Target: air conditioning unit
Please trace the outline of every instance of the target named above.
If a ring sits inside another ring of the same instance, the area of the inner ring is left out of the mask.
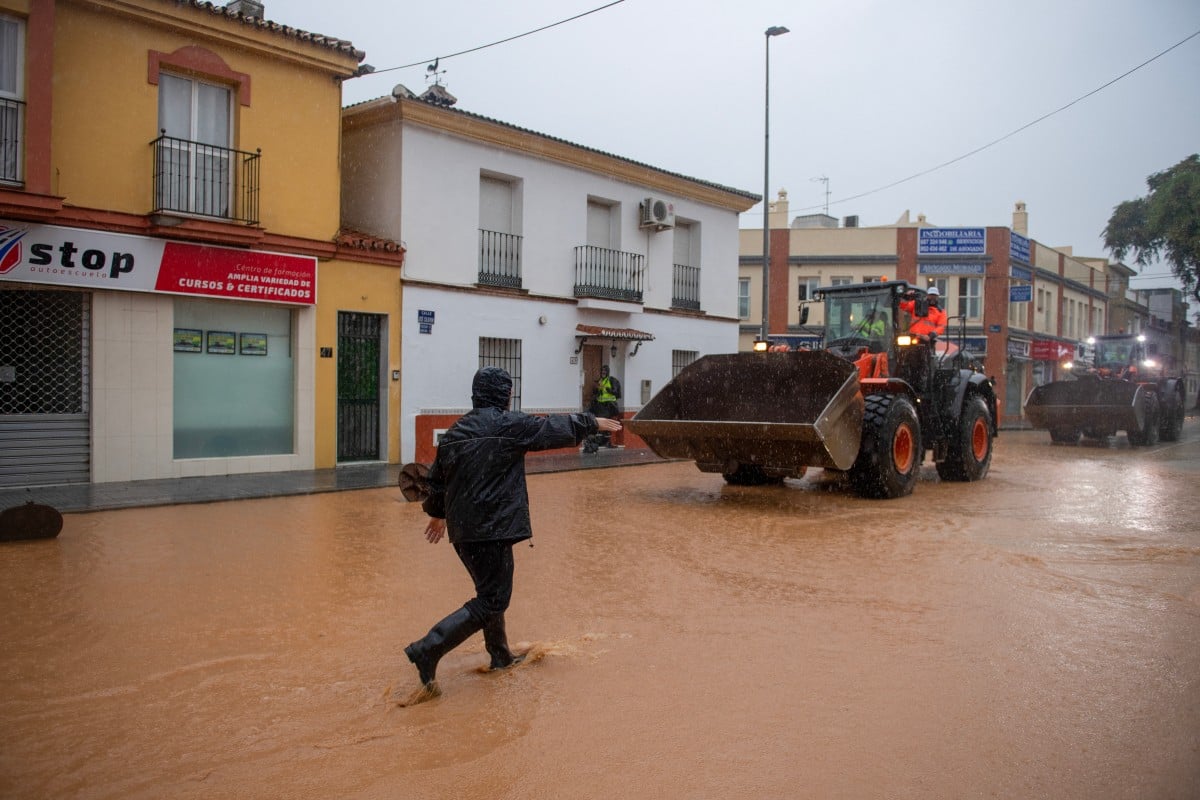
[[[673,203],[660,198],[648,197],[641,203],[640,227],[653,229],[657,231],[673,228],[675,224],[675,213]]]

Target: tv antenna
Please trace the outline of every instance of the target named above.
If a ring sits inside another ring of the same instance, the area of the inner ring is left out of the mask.
[[[824,214],[828,217],[829,211],[829,199],[830,195],[829,182],[830,179],[826,176],[821,176],[810,178],[810,182],[822,182],[824,186],[825,201],[824,202]]]

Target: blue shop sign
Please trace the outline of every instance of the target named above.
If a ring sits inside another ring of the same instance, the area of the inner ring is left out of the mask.
[[[1015,232],[1011,232],[1010,239],[1010,259],[1023,262],[1027,264],[1030,263],[1030,243],[1028,239],[1021,235]]]
[[[1032,298],[1032,286],[1028,284],[1010,286],[1010,303],[1025,302],[1030,302]]]
[[[1031,281],[1032,279],[1032,271],[1021,267],[1014,266],[1010,266],[1010,276],[1018,280]]]
[[[919,232],[918,247],[918,255],[946,255],[985,254],[986,250],[985,228],[921,228]]]
[[[940,263],[918,263],[918,273],[924,275],[984,275],[986,271],[986,264],[979,262],[944,262]]]

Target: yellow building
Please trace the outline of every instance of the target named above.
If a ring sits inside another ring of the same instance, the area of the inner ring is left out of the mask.
[[[0,404],[0,485],[98,482],[312,468],[336,463],[338,320],[397,308],[399,246],[339,234],[339,162],[341,83],[359,74],[363,55],[348,42],[263,21],[261,4],[240,0],[225,7],[190,0],[0,0]],[[383,459],[397,450],[386,430],[386,361],[370,369],[377,388],[376,449],[364,458]],[[376,335],[376,349],[386,358],[388,341]]]

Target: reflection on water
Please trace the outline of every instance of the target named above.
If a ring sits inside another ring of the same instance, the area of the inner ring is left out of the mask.
[[[782,487],[732,487],[686,462],[531,477],[536,547],[516,547],[517,581],[507,626],[514,646],[534,649],[528,664],[491,674],[479,636],[446,657],[438,670],[443,696],[407,709],[396,704],[418,686],[401,648],[469,596],[470,584],[449,547],[425,543],[421,510],[389,489],[68,516],[59,539],[0,547],[0,597],[7,612],[0,639],[1,797],[146,798],[640,797],[1188,797],[1200,786],[1200,550],[1193,499],[1200,459],[1197,425],[1189,420],[1183,443],[1169,448],[1063,448],[1034,433],[1001,435],[989,479],[977,484],[941,484],[928,463],[911,498],[864,501],[818,470]]]

